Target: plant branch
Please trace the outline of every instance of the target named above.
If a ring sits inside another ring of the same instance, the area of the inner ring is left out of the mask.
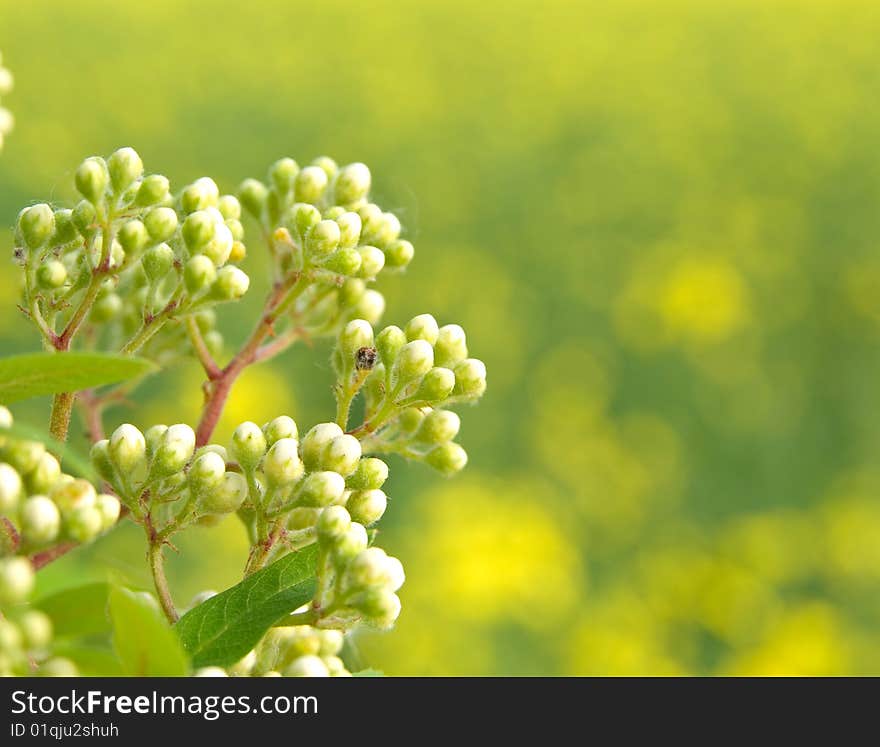
[[[149,561],[154,583],[162,610],[170,623],[174,624],[179,619],[179,615],[174,605],[166,577],[164,567],[163,550],[164,542],[151,539],[149,551]]]

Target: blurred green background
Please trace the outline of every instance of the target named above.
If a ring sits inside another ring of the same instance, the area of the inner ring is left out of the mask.
[[[445,482],[419,465],[394,464],[381,542],[407,566],[403,615],[394,633],[360,637],[362,663],[396,674],[880,674],[880,418],[880,209],[880,4],[850,0],[581,1],[263,2],[129,2],[0,0],[0,49],[16,77],[16,91],[4,101],[18,121],[0,158],[0,226],[11,227],[19,208],[35,200],[72,198],[72,172],[83,157],[129,144],[177,186],[207,173],[228,191],[284,154],[305,162],[320,154],[372,166],[377,201],[397,211],[418,253],[406,276],[381,282],[392,324],[425,310],[468,329],[471,351],[489,364],[490,390],[479,408],[464,412],[463,441],[472,459],[464,475]],[[328,347],[300,348],[242,379],[224,425],[289,412],[303,426],[332,417]],[[246,552],[243,534],[232,523],[192,533],[169,566],[177,598],[235,582]],[[110,573],[147,586],[141,536],[124,529],[42,573],[43,588]],[[112,410],[109,424],[194,421],[199,403],[198,370],[184,366],[153,380],[140,397],[143,410]],[[16,314],[17,278],[10,265],[0,276],[2,353],[38,348],[36,338]],[[250,238],[251,309],[262,297],[259,244]],[[232,342],[247,333],[247,316],[228,308],[220,316]],[[41,423],[46,402],[18,406],[17,418]],[[11,251],[10,230],[0,240]]]

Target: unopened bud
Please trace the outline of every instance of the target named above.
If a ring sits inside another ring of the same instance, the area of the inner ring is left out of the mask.
[[[102,530],[102,516],[95,504],[88,506],[81,506],[70,512],[65,521],[65,531],[75,542],[86,543],[94,539]]]
[[[53,259],[45,262],[38,267],[36,275],[37,282],[41,289],[52,290],[59,288],[64,285],[68,276],[66,268],[62,262]]]
[[[362,246],[357,248],[361,258],[361,263],[358,276],[368,280],[374,279],[381,271],[385,264],[385,255],[381,250],[373,246]]]
[[[64,518],[83,508],[93,508],[96,501],[96,491],[90,483],[82,479],[71,479],[63,481],[59,481],[52,489],[49,494],[49,498],[55,503]]]
[[[449,369],[441,367],[434,367],[423,377],[416,392],[413,396],[414,400],[430,402],[439,402],[447,398],[452,391],[455,385],[455,374]]]
[[[134,426],[130,424],[123,424],[116,429],[111,436],[109,444],[109,454],[120,474],[130,474],[145,463],[146,455],[146,445],[144,435]]]
[[[232,454],[242,467],[249,470],[254,468],[266,453],[267,445],[265,435],[258,425],[252,422],[246,421],[239,425],[235,430],[232,437]]]
[[[50,618],[44,613],[38,610],[31,609],[20,615],[16,621],[21,632],[25,648],[30,651],[44,649],[51,643],[53,628]]]
[[[297,658],[287,667],[283,670],[283,676],[290,677],[328,677],[330,674],[327,667],[320,657],[313,655],[305,655]]]
[[[139,187],[135,200],[135,204],[142,207],[148,207],[162,203],[168,199],[170,187],[169,181],[164,175],[154,174],[144,178]]]
[[[263,431],[268,443],[270,446],[282,438],[289,438],[294,439],[298,438],[298,429],[294,420],[288,416],[279,416],[268,423],[264,426]]]
[[[121,506],[120,502],[116,496],[104,493],[97,495],[95,505],[101,519],[101,532],[107,531],[117,523],[121,512]]]
[[[467,357],[468,353],[465,333],[462,327],[456,324],[448,324],[439,329],[434,347],[435,365],[450,368]]]
[[[195,435],[191,427],[185,424],[171,425],[164,435],[152,459],[151,470],[154,476],[166,476],[171,475],[182,470],[190,460],[193,455],[195,444]]]
[[[324,469],[339,473],[344,477],[350,475],[356,468],[361,456],[361,448],[360,443],[356,437],[347,434],[338,436],[329,442],[324,449],[321,459],[321,465]]]
[[[184,272],[184,282],[189,293],[194,296],[200,294],[205,291],[214,284],[217,279],[218,275],[216,268],[213,261],[204,255],[198,254],[190,258],[185,267]]]
[[[61,518],[58,508],[52,500],[42,495],[33,495],[22,504],[20,515],[22,536],[27,543],[34,545],[40,545],[49,543],[55,540],[60,532]]]
[[[250,280],[247,274],[237,267],[232,265],[228,265],[223,267],[217,272],[217,276],[211,288],[211,296],[222,301],[228,301],[237,300],[245,295],[249,287]]]
[[[438,339],[439,329],[438,325],[434,317],[430,314],[422,314],[414,317],[410,320],[406,326],[405,331],[408,341],[419,340],[424,340],[433,346]]]
[[[481,397],[486,389],[486,366],[481,360],[471,358],[459,362],[454,369],[456,381],[453,394],[473,398]]]
[[[178,225],[178,220],[176,212],[171,207],[155,207],[144,217],[144,224],[151,238],[156,242],[168,241],[174,234]]]
[[[125,147],[117,150],[109,157],[107,164],[111,182],[115,194],[121,194],[138,179],[143,175],[143,163],[138,153],[133,148]]]
[[[40,458],[36,466],[27,476],[27,482],[31,493],[45,493],[57,482],[61,475],[61,466],[57,458],[46,451]]]
[[[300,169],[296,161],[291,158],[282,158],[275,162],[269,169],[269,176],[272,182],[279,193],[283,195],[287,194],[293,189],[294,181]]]
[[[116,481],[115,469],[109,451],[109,439],[104,439],[95,443],[90,450],[90,460],[92,465],[99,476],[107,482],[112,484]]]
[[[174,252],[168,244],[164,243],[160,243],[147,251],[141,260],[144,271],[150,281],[155,282],[160,280],[166,276],[170,271],[172,267],[174,259]]]
[[[414,248],[411,242],[402,239],[398,239],[387,244],[384,248],[386,267],[395,270],[401,270],[407,267],[414,257]]]
[[[0,605],[10,605],[17,604],[27,599],[33,589],[35,578],[33,567],[27,558],[17,556],[5,558],[0,558]]]
[[[322,220],[312,227],[306,238],[306,250],[310,256],[319,258],[328,256],[335,251],[339,243],[341,234],[339,226],[335,221],[329,220]]]
[[[150,235],[142,221],[135,219],[127,222],[120,228],[118,236],[119,242],[126,253],[131,253],[135,254],[141,251],[150,241]]]
[[[467,465],[467,453],[459,444],[452,442],[447,442],[436,447],[429,452],[426,456],[426,462],[435,469],[447,476],[451,476],[462,470]]]
[[[395,383],[406,384],[425,375],[433,367],[433,350],[430,344],[424,340],[415,340],[405,344],[401,349],[395,361],[392,372],[392,378]]]
[[[49,205],[42,203],[30,207],[22,211],[19,217],[19,228],[26,243],[32,249],[42,246],[53,234],[55,230],[55,216]]]
[[[342,497],[345,490],[345,480],[338,472],[325,471],[311,472],[306,476],[299,493],[299,500],[305,507],[318,507],[329,506],[339,501]]]
[[[75,182],[77,190],[88,200],[94,204],[98,204],[102,200],[109,181],[109,176],[107,165],[101,157],[90,157],[80,165],[75,173]]]
[[[260,219],[262,215],[268,194],[268,190],[264,184],[257,180],[252,178],[248,178],[241,183],[238,190],[238,196],[242,206],[256,219]]]
[[[339,216],[334,219],[340,227],[340,239],[339,244],[340,248],[352,248],[356,247],[359,241],[362,227],[362,222],[359,215],[353,212],[344,212]]]
[[[388,478],[388,465],[380,459],[373,457],[365,457],[360,460],[356,469],[346,480],[347,487],[356,490],[369,490],[381,488]]]
[[[354,315],[361,318],[374,325],[379,322],[385,309],[385,299],[381,293],[372,289],[368,289],[363,294],[355,306],[354,311]]]
[[[331,505],[324,509],[317,523],[316,528],[319,540],[326,542],[333,543],[346,534],[351,526],[351,519],[349,513],[344,507],[336,505]]]
[[[334,197],[337,204],[344,205],[355,204],[366,198],[371,186],[371,174],[369,168],[364,164],[359,162],[346,165],[338,173],[334,186]]]
[[[298,451],[298,442],[293,438],[280,438],[269,449],[264,458],[262,468],[267,481],[272,486],[285,486],[291,484],[300,478],[304,470]]]
[[[307,166],[296,175],[294,183],[295,191],[295,197],[298,202],[315,203],[320,200],[327,186],[329,180],[325,171],[321,168],[317,166]]]
[[[460,418],[456,413],[446,410],[434,410],[424,417],[414,436],[420,442],[434,445],[443,444],[453,440],[460,430]]]
[[[200,498],[213,491],[218,489],[223,481],[226,471],[226,462],[219,454],[212,452],[206,452],[199,456],[193,463],[188,473],[187,478],[191,489],[194,495]]]
[[[201,495],[201,504],[206,512],[219,514],[230,513],[239,509],[249,494],[246,480],[240,473],[226,472],[221,483],[214,489]]]
[[[345,505],[353,519],[367,527],[383,517],[387,507],[387,497],[383,491],[379,489],[357,491],[352,493]]]
[[[307,432],[302,441],[302,460],[307,470],[312,471],[320,469],[322,456],[327,444],[337,437],[343,435],[341,427],[334,423],[322,423],[315,426]]]
[[[169,426],[162,424],[156,424],[147,429],[144,435],[147,458],[151,460],[160,446]]]

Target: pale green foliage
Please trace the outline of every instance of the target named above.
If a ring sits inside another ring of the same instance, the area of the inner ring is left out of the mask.
[[[13,90],[14,80],[11,71],[4,67],[3,62],[2,54],[0,54],[0,151],[2,151],[5,137],[10,133],[14,125],[14,120],[11,112],[2,105],[2,98]]]

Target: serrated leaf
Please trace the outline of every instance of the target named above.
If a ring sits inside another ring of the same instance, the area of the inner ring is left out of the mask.
[[[113,628],[113,643],[124,673],[131,676],[184,676],[189,672],[188,659],[175,632],[167,623],[154,599],[148,593],[136,592],[115,586],[109,593],[109,610]]]
[[[59,458],[66,471],[75,475],[86,479],[92,482],[98,482],[99,478],[92,467],[90,461],[77,452],[75,448],[54,438],[49,434],[31,426],[16,423],[9,427],[0,428],[0,435],[8,434],[14,438],[23,440],[36,441],[43,443],[50,452]]]
[[[258,643],[267,630],[314,597],[316,585],[315,576],[317,545],[312,545],[295,553],[289,554],[223,592],[207,600],[191,610],[178,621],[176,629],[185,649],[190,655],[194,666],[229,666],[240,660]]]
[[[107,613],[107,605],[111,587],[107,582],[97,582],[68,588],[43,597],[34,603],[34,607],[46,613],[52,619],[55,638],[60,638],[107,634],[110,630],[110,620]]]
[[[64,392],[73,392],[140,377],[156,370],[155,364],[142,358],[107,354],[74,352],[54,353],[45,352],[0,358],[0,403],[6,404],[27,398]]]

